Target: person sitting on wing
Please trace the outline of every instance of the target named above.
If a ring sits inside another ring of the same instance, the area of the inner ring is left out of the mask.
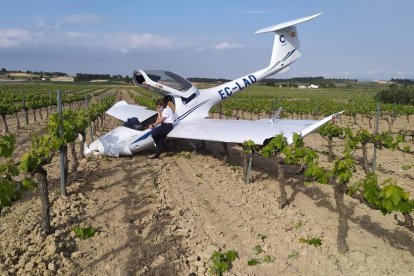
[[[156,145],[154,158],[159,158],[161,154],[165,147],[165,143],[166,137],[172,130],[174,126],[174,122],[176,119],[176,115],[172,108],[168,105],[169,97],[165,96],[162,100],[158,100],[157,105],[157,110],[158,116],[154,124],[149,125],[149,128],[154,128],[151,132],[152,137]],[[159,125],[160,126],[155,128],[154,127]]]

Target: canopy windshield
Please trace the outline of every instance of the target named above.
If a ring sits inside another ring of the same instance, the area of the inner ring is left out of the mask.
[[[185,92],[190,89],[192,85],[189,81],[182,77],[174,73],[169,71],[157,70],[146,70],[145,72],[149,78],[153,81],[168,87],[172,88],[181,92]]]

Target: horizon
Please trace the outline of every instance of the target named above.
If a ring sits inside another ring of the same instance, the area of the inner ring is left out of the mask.
[[[72,1],[60,1],[44,0],[41,5],[30,1],[16,1],[4,3],[0,15],[0,58],[3,68],[30,71],[64,72],[70,75],[78,73],[124,75],[130,76],[135,69],[160,69],[172,71],[186,77],[226,78],[232,79],[266,67],[270,59],[274,36],[270,34],[256,35],[256,30],[290,20],[322,12],[322,16],[297,26],[303,55],[287,73],[274,75],[269,78],[317,77],[367,80],[414,79],[414,58],[410,47],[414,42],[414,36],[410,28],[414,22],[410,12],[414,6],[409,0],[398,0],[398,7],[405,7],[395,12],[395,3],[383,0],[378,1],[370,0],[363,1],[353,0],[335,3],[318,0],[311,4],[304,0],[293,3],[272,3],[250,0],[241,3],[234,1],[201,3],[184,0],[178,2],[158,1],[149,3],[142,1],[125,1],[115,4],[109,1],[100,1],[98,5],[80,0]],[[26,8],[21,10],[22,2]]]
[[[385,81],[390,82],[394,79],[403,80],[414,80],[410,78],[400,78],[378,79],[369,79],[347,78],[337,78],[333,77],[331,78],[323,76],[294,76],[283,78],[281,74],[276,74],[264,79],[259,82],[269,81],[290,80],[297,78],[299,79],[314,78],[322,78],[327,81],[332,80],[339,80],[352,81],[356,80],[358,82],[378,82]],[[0,69],[6,69],[10,73],[20,73],[18,72],[24,73],[31,72],[33,76],[35,72],[36,73],[42,72],[46,74],[59,73],[65,74],[67,76],[72,77],[76,77],[77,74],[103,75],[115,76],[128,77],[132,78],[132,75],[111,74],[107,73],[91,73],[77,72],[73,74],[69,74],[65,72],[53,71],[55,72],[43,71],[45,70],[36,71],[21,69],[11,69],[0,66]],[[227,78],[221,77],[216,77],[194,76],[183,76],[187,79],[198,79],[196,78],[202,79],[217,80],[221,79],[226,81],[230,81],[232,80]]]

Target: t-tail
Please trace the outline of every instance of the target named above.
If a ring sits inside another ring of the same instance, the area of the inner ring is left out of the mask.
[[[300,48],[300,43],[296,26],[297,25],[315,18],[323,13],[319,13],[314,15],[286,22],[258,30],[256,34],[272,32],[274,33],[274,42],[269,66],[263,69],[216,87],[203,90],[215,98],[209,102],[209,109],[214,105],[242,90],[248,86],[274,74],[288,71],[292,63],[299,59],[302,55]]]
[[[313,19],[321,14],[321,13],[314,15],[290,21],[265,28],[256,31],[256,34],[266,33],[270,32],[274,32],[275,35],[270,64],[269,65],[265,72],[264,77],[272,75],[276,73],[280,73],[288,71],[292,63],[299,59],[302,55],[300,48],[300,42],[298,38],[298,33],[296,27],[296,25]]]

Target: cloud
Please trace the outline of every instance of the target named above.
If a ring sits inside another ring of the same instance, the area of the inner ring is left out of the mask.
[[[36,17],[35,19],[34,17],[35,25],[35,26],[41,29],[58,29],[58,26],[56,25],[53,26],[48,24],[45,18],[43,17]]]
[[[18,46],[23,43],[31,40],[30,34],[28,31],[20,29],[0,29],[0,48],[10,48]]]
[[[22,29],[0,29],[0,48],[14,48],[22,46],[29,48],[34,46],[47,47],[100,48],[124,52],[128,52],[132,50],[147,51],[177,49],[187,47],[185,43],[179,43],[170,38],[155,34],[147,33],[141,34],[127,33],[123,32],[117,33],[109,33],[103,34],[80,32],[66,32],[50,29],[39,31],[30,31]]]
[[[224,43],[220,43],[215,46],[214,47],[215,50],[221,50],[234,49],[238,49],[246,47],[242,44],[231,43],[227,42],[222,42]]]
[[[46,27],[46,23],[43,17],[39,17],[35,19],[37,27],[41,28]]]
[[[168,49],[177,48],[179,44],[177,44],[170,39],[159,35],[149,33],[141,34],[135,34],[131,35],[126,33],[120,33],[107,36],[108,42],[112,41],[112,39],[116,39],[124,43],[123,48],[130,49],[149,49],[153,48],[162,49]]]
[[[97,22],[101,20],[101,17],[97,15],[93,14],[74,14],[72,15],[66,15],[58,18],[57,21],[62,24],[71,24],[76,23],[74,24],[81,23],[93,23]]]
[[[412,75],[410,76],[414,75],[414,71],[406,71],[398,70],[394,73],[398,75],[408,76]]]

